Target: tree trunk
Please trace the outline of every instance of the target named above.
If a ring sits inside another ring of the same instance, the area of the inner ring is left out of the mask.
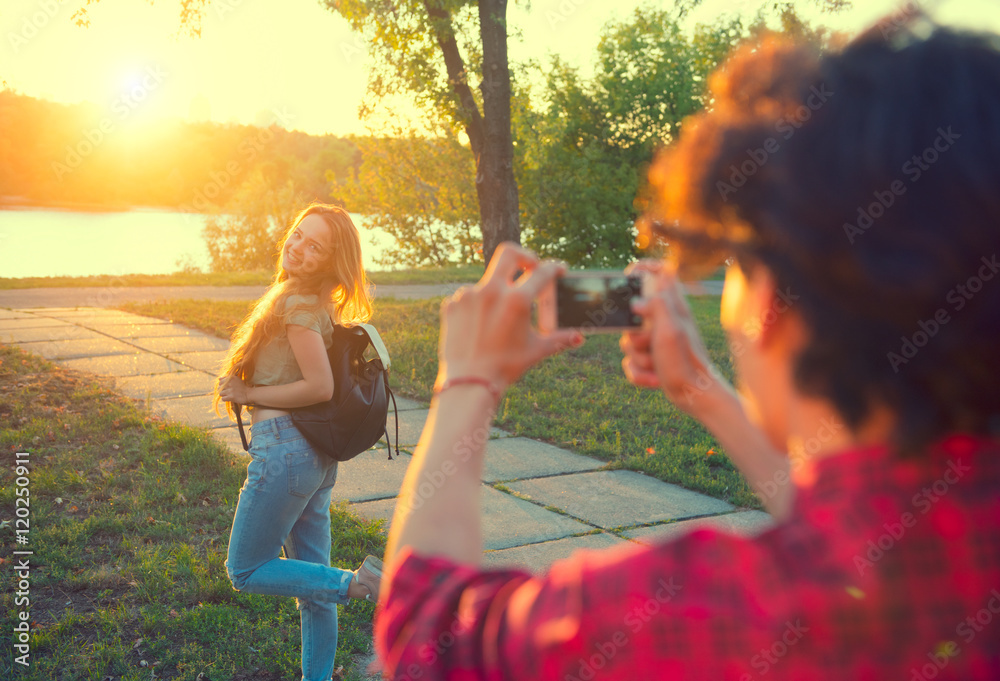
[[[483,98],[483,137],[481,145],[472,145],[477,158],[476,186],[482,226],[484,260],[489,263],[496,248],[503,241],[520,242],[518,191],[513,168],[513,145],[511,129],[511,89],[507,45],[506,16],[507,0],[478,0],[481,39],[483,51],[483,80],[480,86]]]
[[[432,22],[438,44],[441,48],[449,80],[457,101],[457,110],[464,124],[476,162],[476,188],[480,213],[484,260],[488,264],[497,246],[504,241],[520,242],[518,191],[513,168],[513,146],[511,128],[511,91],[507,44],[506,18],[507,0],[478,0],[481,39],[483,50],[483,73],[480,88],[483,98],[483,113],[479,110],[469,85],[465,63],[460,54],[449,12],[441,7],[439,0],[424,0],[424,5]]]

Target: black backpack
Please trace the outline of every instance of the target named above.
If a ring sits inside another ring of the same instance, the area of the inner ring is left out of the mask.
[[[396,418],[396,453],[398,457],[398,412],[393,394],[388,383],[388,375],[391,363],[388,352],[376,329],[367,323],[354,326],[334,325],[333,341],[328,353],[334,381],[333,399],[313,405],[288,410],[296,426],[311,445],[319,452],[339,462],[347,461],[373,446],[385,436],[391,461],[392,449],[387,430],[388,405],[391,397]],[[242,408],[237,406],[236,412],[243,448],[249,450],[240,413]],[[364,355],[370,345],[378,356],[365,361]]]

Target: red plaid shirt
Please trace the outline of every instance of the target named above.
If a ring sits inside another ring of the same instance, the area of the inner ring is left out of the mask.
[[[518,570],[490,571],[405,553],[376,619],[376,643],[388,679],[589,681],[659,679],[818,679],[855,680],[1000,679],[1000,444],[957,435],[939,444],[925,461],[902,461],[882,447],[848,451],[797,471],[798,495],[791,520],[751,540],[704,529],[653,547],[630,545],[606,551],[580,551],[539,578]]]

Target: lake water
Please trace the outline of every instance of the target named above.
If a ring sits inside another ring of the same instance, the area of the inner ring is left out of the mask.
[[[32,277],[143,274],[166,274],[178,271],[183,263],[208,271],[209,256],[201,234],[206,216],[167,210],[145,209],[106,213],[65,211],[46,208],[30,208],[13,210],[0,210],[0,277]],[[392,239],[386,234],[365,229],[365,217],[351,214],[361,232],[365,266],[373,269],[374,258]]]

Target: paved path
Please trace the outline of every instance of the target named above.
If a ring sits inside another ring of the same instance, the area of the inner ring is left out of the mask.
[[[485,564],[490,566],[521,565],[537,572],[545,569],[551,562],[581,548],[601,548],[633,541],[646,543],[707,523],[743,533],[759,531],[771,522],[765,513],[735,509],[728,503],[630,471],[606,470],[604,462],[494,428],[493,437],[488,443],[483,482]],[[114,378],[121,393],[146,402],[150,409],[170,419],[206,429],[235,451],[242,453],[238,431],[228,420],[215,416],[210,407],[214,376],[228,346],[227,341],[157,319],[95,307],[71,308],[0,309],[0,342],[16,345],[68,367]],[[427,404],[403,398],[399,401],[400,458],[389,462],[384,449],[371,450],[342,465],[334,492],[335,501],[348,500],[351,510],[369,519],[390,519],[400,485],[428,413]],[[390,414],[390,433],[395,429]]]

